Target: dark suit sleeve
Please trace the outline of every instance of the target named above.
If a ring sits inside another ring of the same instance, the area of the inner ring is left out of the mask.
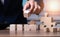
[[[16,21],[16,23],[25,24],[27,24],[27,20],[28,19],[24,18],[23,13],[23,8],[22,4],[21,4],[23,0],[21,1],[22,0],[18,0],[18,9],[19,15]]]

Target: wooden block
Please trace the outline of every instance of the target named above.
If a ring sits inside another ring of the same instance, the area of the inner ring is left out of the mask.
[[[52,23],[50,22],[46,22],[43,24],[48,26],[46,27],[51,27]]]
[[[36,25],[24,25],[24,31],[36,31]]]
[[[24,13],[24,17],[28,18],[29,17],[29,13],[30,11],[29,10],[25,10]]]
[[[47,22],[49,23],[44,23],[44,25],[46,25],[48,27],[55,27],[56,26],[56,22],[50,22],[52,23]]]
[[[15,35],[15,31],[16,33],[15,28],[15,24],[10,24],[10,35]]]
[[[10,24],[10,31],[15,31],[15,24]]]
[[[59,32],[59,28],[57,28],[57,32]]]
[[[56,22],[52,22],[53,25],[56,26]]]
[[[47,27],[48,28],[52,26],[50,25],[40,25],[40,29],[43,29]]]
[[[48,17],[48,13],[45,13],[45,17]]]
[[[44,28],[44,30],[43,28],[44,32],[57,32],[57,28]]]
[[[31,21],[27,23],[31,25],[32,23],[32,25],[36,24],[36,21],[35,20],[31,20]]]
[[[59,27],[59,31],[60,33],[60,29]]]
[[[50,31],[49,28],[46,27],[40,30],[43,30],[43,32],[49,32]]]
[[[44,32],[49,32],[49,28],[45,27],[47,28],[44,28]]]
[[[57,31],[60,32],[60,28],[57,28]]]
[[[55,27],[56,26],[56,22],[52,22],[51,25],[51,27]]]
[[[44,28],[43,31],[46,32],[46,28]]]
[[[55,25],[49,24],[48,24],[45,26],[49,28],[50,27],[55,27]]]
[[[22,24],[17,24],[17,35],[21,35],[23,31],[23,28],[22,30],[23,26]]]
[[[53,18],[51,17],[42,17],[40,18],[41,22],[46,22],[46,23],[54,21],[53,20]]]
[[[53,28],[49,28],[50,32],[53,32]]]
[[[53,28],[53,32],[57,32],[57,28]]]
[[[51,22],[53,23],[49,23],[48,26],[49,27],[50,26],[51,27],[55,27],[56,26],[56,22]]]
[[[37,25],[35,24],[28,24],[31,25]]]
[[[20,31],[22,32],[22,24],[17,24],[17,32]]]
[[[42,30],[44,32],[48,32],[49,30],[46,25],[40,25],[40,30]]]
[[[41,30],[42,29],[47,28],[47,25],[40,25]]]
[[[29,17],[28,13],[24,13],[24,17],[28,18]]]
[[[48,19],[47,21],[47,19],[43,20],[45,19],[41,20],[45,26],[46,24],[48,28],[49,27],[52,27],[49,25],[53,25],[51,21],[51,20]]]
[[[40,29],[48,28],[52,26],[50,25],[40,25]]]
[[[44,29],[44,25],[40,24],[40,29]]]
[[[50,32],[57,32],[57,28],[53,27],[55,28],[49,28]]]

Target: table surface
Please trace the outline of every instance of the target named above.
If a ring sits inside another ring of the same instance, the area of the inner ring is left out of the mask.
[[[9,30],[0,30],[0,36],[5,36],[3,37],[8,36],[12,36],[10,37],[15,36],[21,36],[25,37],[26,36],[31,36],[29,37],[34,36],[43,36],[41,37],[50,36],[60,36],[60,32],[46,32],[40,31],[36,31],[24,32],[20,32],[20,31],[16,34],[13,33],[15,32],[11,33],[10,32]]]

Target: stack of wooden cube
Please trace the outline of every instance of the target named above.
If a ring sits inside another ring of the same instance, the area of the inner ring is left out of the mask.
[[[40,25],[40,29],[43,29],[44,32],[57,32],[57,28],[55,28],[56,24],[56,22],[53,22],[53,18],[52,17],[48,17],[48,15],[49,14],[45,13],[45,16],[40,18],[40,21],[43,23]]]

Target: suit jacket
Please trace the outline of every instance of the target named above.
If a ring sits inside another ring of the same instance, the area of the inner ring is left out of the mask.
[[[3,3],[5,4],[3,5],[0,0],[0,23],[6,23],[10,24],[14,23],[18,23],[22,24],[27,23],[27,21],[25,17],[24,19],[22,8],[23,10],[22,4],[22,0],[7,0]]]

